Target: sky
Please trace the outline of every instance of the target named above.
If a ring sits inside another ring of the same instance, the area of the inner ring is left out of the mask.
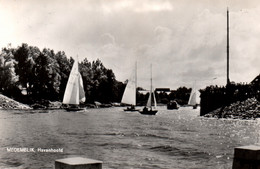
[[[154,88],[167,88],[176,89],[181,86],[193,87],[195,83],[197,88],[203,88],[209,85],[226,85],[226,27],[227,22],[226,18],[227,6],[229,7],[230,31],[230,80],[237,83],[250,82],[260,73],[260,3],[256,0],[134,0],[43,0],[39,1],[31,0],[0,0],[0,48],[6,47],[10,42],[14,48],[24,43],[41,48],[50,48],[56,52],[64,51],[69,58],[78,56],[80,60],[86,58],[90,61],[100,59],[106,68],[112,69],[115,74],[116,79],[123,82],[129,78],[137,61],[138,86],[149,89],[151,73],[152,73]]]

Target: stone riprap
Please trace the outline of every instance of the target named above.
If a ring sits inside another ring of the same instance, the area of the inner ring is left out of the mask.
[[[16,101],[1,94],[0,95],[0,109],[31,109],[31,107],[27,105],[20,103]]]
[[[241,102],[241,101],[236,102],[230,105],[225,107],[219,108],[203,116],[205,117],[209,117],[224,118],[243,119],[251,119],[260,118],[260,105],[258,100],[254,98],[250,98],[246,100]]]

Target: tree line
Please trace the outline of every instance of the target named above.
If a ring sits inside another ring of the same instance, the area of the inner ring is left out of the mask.
[[[53,50],[45,48],[41,50],[37,47],[23,43],[20,47],[14,48],[10,46],[2,48],[0,56],[0,92],[17,100],[27,103],[32,103],[43,100],[57,101],[61,101],[63,97],[69,75],[74,61],[72,57],[68,58],[63,50],[56,53]],[[104,103],[111,102],[120,102],[125,85],[121,82],[117,81],[112,70],[105,67],[99,59],[91,62],[85,59],[79,63],[79,70],[82,76],[86,98],[86,102],[92,103],[90,102],[99,101]]]
[[[55,53],[52,49],[45,48],[42,50],[35,46],[30,46],[24,42],[22,45],[15,48],[10,45],[6,47],[2,48],[0,55],[0,93],[10,97],[23,103],[32,104],[36,102],[49,101],[62,101],[68,79],[74,60],[72,57],[68,58],[63,50]],[[98,101],[104,103],[120,102],[125,88],[126,84],[116,80],[115,74],[112,70],[105,67],[99,59],[91,62],[86,58],[79,63],[79,70],[82,76],[86,99],[86,103],[94,103],[94,101]],[[158,103],[166,104],[170,100],[177,100],[178,103],[183,104],[187,104],[191,89],[185,87],[181,87],[176,90],[171,92],[170,94],[164,93],[156,93],[156,97],[158,98]],[[137,101],[139,105],[145,105],[149,94],[142,94],[137,89]]]

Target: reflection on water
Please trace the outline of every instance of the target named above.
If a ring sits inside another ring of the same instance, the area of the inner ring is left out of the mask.
[[[168,169],[195,168],[217,168],[226,169],[231,168],[232,164],[234,147],[258,143],[258,135],[260,127],[259,120],[252,121],[212,119],[199,117],[199,110],[194,110],[190,107],[183,107],[178,110],[166,110],[166,107],[160,107],[159,112],[154,116],[148,116],[142,115],[137,112],[124,113],[123,108],[90,109],[85,112],[67,112],[62,110],[36,111],[0,111],[0,168],[53,168],[55,159],[77,156],[86,157],[103,161],[103,168],[123,168],[127,169],[138,168],[154,169],[155,168]],[[7,152],[6,147],[27,148],[63,148],[65,152],[61,153],[26,152]]]

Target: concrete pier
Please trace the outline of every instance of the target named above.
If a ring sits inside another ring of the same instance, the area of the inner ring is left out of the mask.
[[[250,146],[246,146],[236,147],[234,150],[234,156],[232,169],[260,169],[260,146],[258,145],[248,145]]]
[[[102,161],[95,160],[86,158],[78,157],[71,157],[73,158],[68,158],[55,160],[55,169],[102,169]]]

